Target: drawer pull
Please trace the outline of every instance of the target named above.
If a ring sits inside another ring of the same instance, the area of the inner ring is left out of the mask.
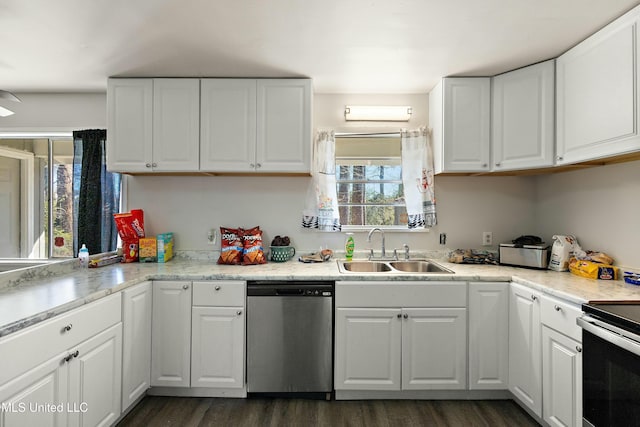
[[[63,333],[68,332],[71,330],[73,325],[72,324],[68,324],[63,327],[61,332]]]
[[[219,291],[221,289],[221,285],[220,287],[219,285],[214,287],[215,291]]]
[[[556,305],[554,307],[555,311],[560,312],[562,311],[562,308],[560,306]]]
[[[405,313],[403,316],[404,319],[408,319],[409,315],[408,317],[408,314]]]
[[[402,318],[402,314],[398,313],[400,314],[397,314],[397,318],[400,319]]]
[[[583,352],[582,351],[582,348],[581,347],[577,345],[576,347],[576,351],[579,353]]]
[[[190,285],[186,284],[181,287],[185,290],[186,290],[190,287],[188,286]]]
[[[68,362],[67,363],[72,360],[70,359],[76,358],[79,356],[79,352],[77,349],[74,353],[70,353],[65,357],[63,358],[64,362]]]
[[[238,317],[240,315],[242,315],[242,310],[238,310],[237,313]]]
[[[537,301],[538,298],[536,298],[538,297],[532,294],[531,297],[531,298],[533,301]]]

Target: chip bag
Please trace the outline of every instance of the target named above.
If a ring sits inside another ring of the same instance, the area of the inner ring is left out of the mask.
[[[220,256],[216,264],[236,265],[242,263],[243,255],[242,229],[235,229],[222,227],[220,228],[221,244]]]
[[[243,265],[265,264],[267,261],[263,249],[263,245],[262,232],[259,227],[255,227],[248,230],[244,230],[242,235],[243,245]]]
[[[569,269],[571,273],[579,276],[593,279],[608,280],[618,280],[618,268],[611,265],[608,265],[586,260],[580,260],[576,258],[571,258],[569,265]]]

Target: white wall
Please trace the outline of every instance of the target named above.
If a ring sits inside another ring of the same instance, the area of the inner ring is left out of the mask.
[[[617,164],[564,173],[536,177],[536,186],[535,207],[539,233],[551,242],[551,236],[555,234],[572,234],[576,236],[583,249],[604,251],[614,258],[617,265],[640,268],[640,161]]]
[[[10,102],[5,103],[6,107],[15,112],[12,116],[5,117],[0,119],[0,132],[15,131],[56,131],[60,132],[96,128],[106,128],[106,93],[16,93],[22,102],[18,103]]]

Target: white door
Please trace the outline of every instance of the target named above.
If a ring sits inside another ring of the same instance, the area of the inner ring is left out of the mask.
[[[401,309],[395,309],[337,308],[335,318],[335,368],[334,389],[339,390],[401,390],[401,346],[402,332]]]
[[[444,172],[466,172],[489,171],[490,153],[491,99],[490,78],[445,78],[443,90],[443,166]]]
[[[20,160],[6,157],[0,157],[0,258],[21,258],[20,245],[20,170],[21,164]]]
[[[122,391],[122,407],[124,411],[140,397],[144,394],[150,386],[151,350],[152,290],[152,282],[145,282],[123,291],[123,346]]]
[[[639,11],[634,9],[557,58],[557,164],[563,164],[595,159],[618,154],[622,154],[640,149],[640,136],[638,135],[640,95],[638,84],[637,54],[638,30],[637,26]]]
[[[69,368],[69,392],[68,396],[69,420],[69,426],[110,426],[117,420],[121,412],[122,338],[122,324],[119,323],[71,349],[72,359],[68,362]]]
[[[200,84],[199,79],[189,79],[176,78],[172,79],[153,79],[153,171],[199,171],[200,115]]]
[[[311,81],[307,79],[260,79],[257,83],[257,153],[256,172],[291,172],[310,173],[310,151],[312,143],[311,126]]]
[[[190,383],[191,325],[191,282],[179,281],[153,281],[152,333],[151,380],[151,386],[184,387],[189,387]]]
[[[492,145],[493,170],[501,171],[553,166],[554,162],[555,134],[555,82],[554,78],[555,68],[554,60],[547,61],[502,74],[492,78]]]
[[[539,295],[529,288],[511,283],[509,314],[509,389],[522,403],[528,407],[538,416],[542,415],[541,339],[540,310]]]
[[[59,355],[18,377],[0,386],[0,404],[3,408],[0,412],[0,427],[22,427],[26,426],[59,427],[67,426],[67,411],[57,412],[48,410],[43,406],[49,403],[53,405],[64,404],[67,392],[68,370],[67,365],[63,359],[68,353]]]
[[[402,334],[402,389],[425,390],[466,389],[466,357],[467,353],[466,338],[466,308],[413,308],[402,310],[403,319]]]
[[[244,384],[245,348],[245,317],[243,307],[192,307],[192,334],[191,387],[243,388]]]
[[[152,171],[153,123],[152,119],[153,111],[153,79],[108,79],[107,94],[107,170],[117,172],[148,172]]]
[[[582,351],[580,343],[554,330],[544,326],[542,330],[543,366],[543,411],[544,419],[550,426],[582,426]]]
[[[509,283],[469,283],[469,388],[483,390],[492,389],[507,390],[508,386],[509,351],[508,347],[509,311]]]
[[[256,79],[201,79],[201,119],[200,170],[205,171],[232,172],[251,172],[255,171],[256,139]]]

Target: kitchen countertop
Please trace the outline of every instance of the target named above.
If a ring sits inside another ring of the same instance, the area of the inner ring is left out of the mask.
[[[181,280],[194,281],[227,280],[325,280],[347,281],[368,280],[403,281],[411,280],[484,282],[491,281],[513,281],[578,304],[595,300],[640,300],[640,287],[627,284],[623,281],[606,281],[582,278],[569,273],[490,265],[456,264],[435,260],[452,271],[456,274],[428,274],[340,273],[335,259],[325,263],[306,264],[295,261],[247,266],[216,265],[212,260],[189,260],[176,258],[165,264],[141,263],[120,264],[94,269],[79,269],[73,259],[67,263],[66,271],[60,263],[53,267],[36,267],[27,273],[0,274],[0,337],[7,335],[146,280]]]

